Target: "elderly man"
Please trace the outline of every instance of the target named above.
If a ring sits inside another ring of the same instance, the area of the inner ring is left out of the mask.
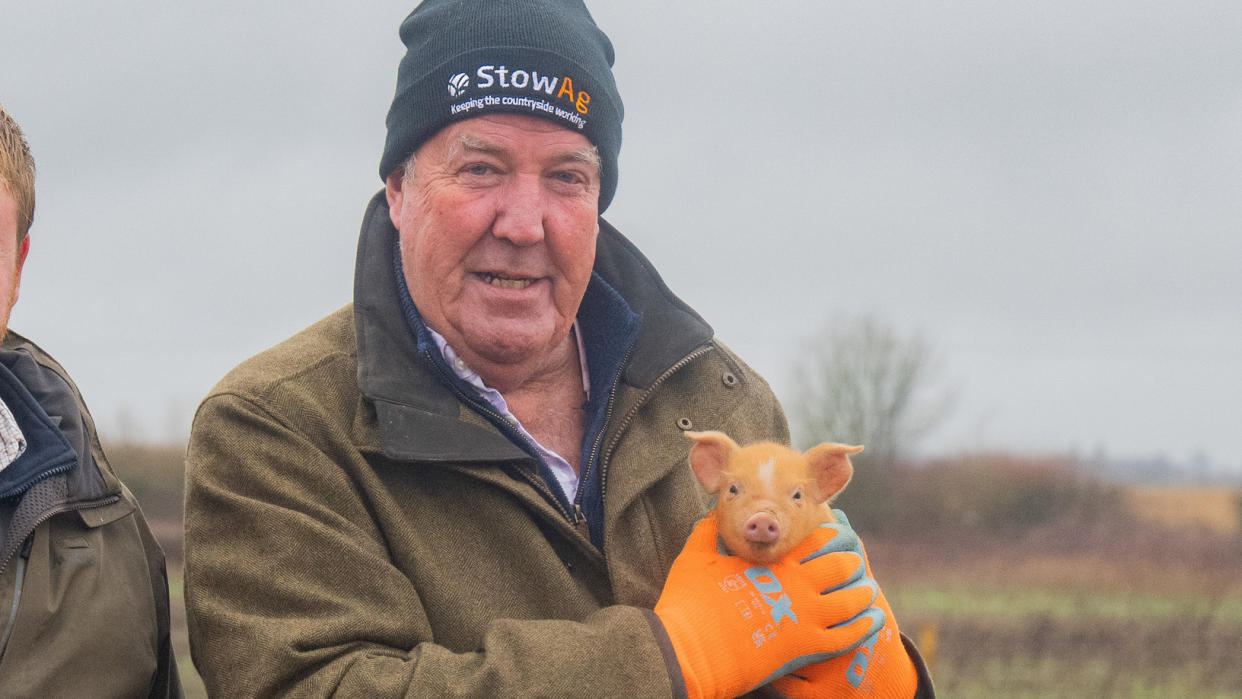
[[[426,0],[401,25],[405,45],[380,171],[387,184],[365,212],[356,263],[354,303],[234,370],[204,401],[195,420],[188,456],[186,594],[194,659],[210,690],[225,697],[275,694],[368,696],[733,696],[769,683],[789,696],[824,696],[852,692],[900,698],[931,693],[926,674],[906,650],[849,525],[823,530],[796,554],[766,569],[717,552],[715,524],[687,463],[686,429],[721,429],[741,441],[788,438],[783,414],[764,381],[715,339],[707,323],[668,290],[647,260],[599,215],[615,193],[622,107],[611,73],[613,49],[579,0]]]
[[[116,477],[103,452],[82,398],[62,367],[35,344],[6,328],[30,245],[28,233],[34,215],[34,162],[19,126],[0,107],[0,332],[4,339],[0,351],[0,695],[7,697],[181,697],[181,688],[169,638],[169,600],[164,558],[133,498]]]

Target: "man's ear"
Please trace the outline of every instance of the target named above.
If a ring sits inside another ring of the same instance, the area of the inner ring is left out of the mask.
[[[811,475],[813,479],[812,498],[818,503],[828,502],[846,487],[853,474],[853,468],[848,456],[863,451],[863,446],[851,446],[833,443],[824,443],[807,450],[804,454]]]
[[[20,287],[20,282],[23,266],[28,254],[30,246],[30,236],[28,233],[23,239],[17,254],[16,265],[14,273],[14,285],[12,302],[16,303],[19,295]]]
[[[723,474],[733,453],[738,449],[738,445],[724,433],[716,431],[699,432],[689,431],[684,435],[694,442],[689,457],[691,467],[700,483],[708,493],[713,494],[720,489]]]
[[[404,195],[404,167],[399,167],[386,177],[386,197],[389,209],[390,219],[395,227],[399,228],[399,224]]]

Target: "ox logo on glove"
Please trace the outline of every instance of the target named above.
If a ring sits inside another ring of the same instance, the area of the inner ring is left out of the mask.
[[[852,659],[846,674],[846,678],[850,685],[856,689],[860,687],[865,677],[870,661],[870,656],[880,636],[876,633],[861,646]],[[886,630],[890,638],[891,631]]]
[[[767,567],[755,566],[744,571],[745,575],[759,592],[761,597],[771,608],[770,613],[774,624],[779,625],[782,619],[788,617],[794,624],[798,623],[797,618],[791,607],[791,601],[788,595],[784,593],[782,586],[773,573]]]

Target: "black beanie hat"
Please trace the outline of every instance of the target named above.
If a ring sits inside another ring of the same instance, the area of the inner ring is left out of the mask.
[[[615,55],[608,37],[596,26],[582,0],[425,0],[403,21],[399,33],[408,50],[399,67],[395,97],[387,117],[387,135],[379,173],[384,179],[424,142],[449,123],[489,113],[515,113],[541,117],[582,134],[598,149],[601,160],[600,212],[605,211],[616,190],[623,109],[611,70]]]

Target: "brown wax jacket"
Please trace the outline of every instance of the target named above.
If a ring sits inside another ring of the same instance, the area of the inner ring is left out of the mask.
[[[20,425],[29,446],[0,479],[0,634],[0,697],[180,697],[182,692],[169,637],[169,599],[164,557],[132,495],[115,476],[96,436],[92,420],[76,388],[60,366],[33,343],[10,331],[0,347],[0,391]]]
[[[595,269],[643,316],[642,329],[615,390],[600,444],[604,494],[603,551],[550,500],[529,456],[463,403],[421,355],[403,315],[393,260],[395,237],[381,191],[368,209],[360,241],[353,304],[234,369],[205,399],[195,420],[188,454],[186,524],[186,598],[193,658],[212,695],[236,697],[273,695],[371,697],[432,696],[671,696],[684,692],[678,666],[652,610],[670,566],[707,504],[687,464],[684,429],[722,429],[742,441],[788,438],[783,414],[764,380],[713,339],[710,327],[668,291],[647,261],[607,223],[602,221]]]

